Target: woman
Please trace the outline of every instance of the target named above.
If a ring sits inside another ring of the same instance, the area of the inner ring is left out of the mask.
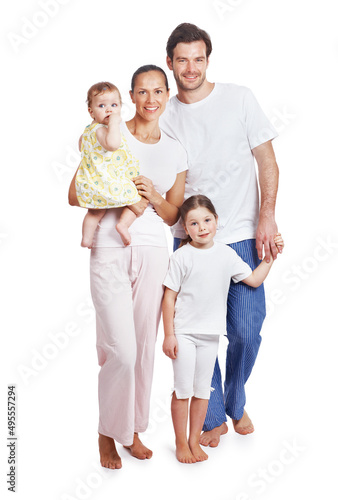
[[[178,208],[183,201],[187,163],[185,151],[178,142],[168,137],[159,127],[159,118],[165,109],[169,96],[168,80],[163,70],[155,66],[143,66],[134,73],[132,80],[131,98],[136,107],[135,116],[129,121],[120,125],[134,156],[138,158],[142,175],[135,178],[135,183],[147,209],[131,226],[131,243],[129,247],[124,246],[115,228],[121,209],[110,209],[102,219],[96,233],[91,254],[91,291],[97,319],[97,346],[98,358],[101,369],[99,375],[99,446],[101,465],[113,469],[119,469],[123,465],[116,449],[115,440],[130,450],[132,455],[140,459],[151,458],[153,452],[144,446],[138,434],[145,431],[148,424],[150,395],[153,372],[155,344],[160,315],[163,292],[162,284],[168,267],[168,250],[163,221],[172,226],[178,219]],[[69,194],[70,205],[77,205],[73,178]]]

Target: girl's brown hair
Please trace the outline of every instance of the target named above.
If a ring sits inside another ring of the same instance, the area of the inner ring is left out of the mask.
[[[186,219],[189,212],[200,207],[203,207],[210,211],[216,218],[218,217],[215,208],[213,204],[209,198],[203,195],[194,195],[185,200],[181,207],[179,209],[181,220],[184,226],[185,225]],[[182,240],[179,246],[182,246],[192,241],[189,235],[186,239]]]
[[[121,103],[123,102],[122,101],[120,93],[117,87],[113,84],[109,82],[100,82],[91,86],[87,93],[87,103],[88,107],[91,107],[92,102],[92,98],[97,95],[100,95],[106,92],[111,92],[116,91],[118,94]]]

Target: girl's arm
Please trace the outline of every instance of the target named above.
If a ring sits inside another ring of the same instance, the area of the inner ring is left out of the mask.
[[[153,206],[159,216],[163,219],[165,223],[171,226],[175,224],[179,218],[179,207],[183,204],[185,186],[186,172],[186,171],[177,174],[175,183],[167,193],[165,199],[156,191],[151,180],[141,175],[133,179],[140,195],[148,199]]]
[[[178,293],[166,287],[165,290],[162,305],[163,320],[164,332],[165,336],[162,349],[163,351],[169,358],[174,359],[176,358],[178,350],[178,346],[176,337],[174,333],[174,314],[175,304]]]
[[[242,282],[252,287],[258,288],[263,282],[267,276],[271,268],[274,261],[272,258],[268,263],[265,256],[263,260],[257,267],[246,279],[242,280]],[[278,253],[282,253],[284,245],[284,241],[279,233],[275,236],[274,241],[278,251]]]
[[[121,119],[119,110],[117,114],[113,112],[109,117],[108,127],[102,127],[98,128],[96,132],[96,136],[98,141],[105,150],[110,151],[115,151],[120,147],[121,141],[120,125]]]

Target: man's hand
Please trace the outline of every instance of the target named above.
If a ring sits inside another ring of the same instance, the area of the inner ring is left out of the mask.
[[[264,254],[268,263],[271,257],[275,260],[277,258],[278,252],[274,239],[278,231],[276,223],[274,218],[261,215],[259,219],[256,235],[256,248],[258,252],[258,256],[261,261],[263,258],[263,247],[264,249]]]

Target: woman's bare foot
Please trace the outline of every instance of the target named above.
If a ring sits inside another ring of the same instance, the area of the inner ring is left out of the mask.
[[[192,453],[190,449],[189,445],[187,441],[181,441],[183,442],[176,441],[176,456],[179,462],[187,464],[196,463],[196,459]]]
[[[130,245],[131,241],[131,237],[129,231],[128,232],[128,227],[127,225],[122,223],[123,222],[119,222],[116,226],[116,229],[120,236],[125,246],[126,246]]]
[[[217,447],[220,441],[220,437],[228,432],[228,427],[227,425],[224,421],[220,426],[216,427],[212,430],[203,432],[199,439],[200,444],[204,446]]]
[[[134,433],[134,440],[132,445],[128,446],[123,446],[128,449],[129,449],[133,457],[140,459],[140,460],[149,459],[151,458],[153,453],[150,449],[146,448],[140,440],[137,433]]]
[[[251,420],[245,410],[244,409],[243,415],[241,419],[237,420],[232,419],[233,421],[234,430],[238,433],[242,435],[246,435],[251,433],[254,432],[254,427]]]
[[[122,463],[121,459],[116,450],[114,439],[103,435],[99,434],[99,438],[98,440],[99,444],[100,462],[102,466],[111,469],[119,469],[122,467]]]
[[[191,451],[197,462],[200,462],[208,459],[208,455],[202,450],[198,442],[190,440],[189,441],[189,446]]]

